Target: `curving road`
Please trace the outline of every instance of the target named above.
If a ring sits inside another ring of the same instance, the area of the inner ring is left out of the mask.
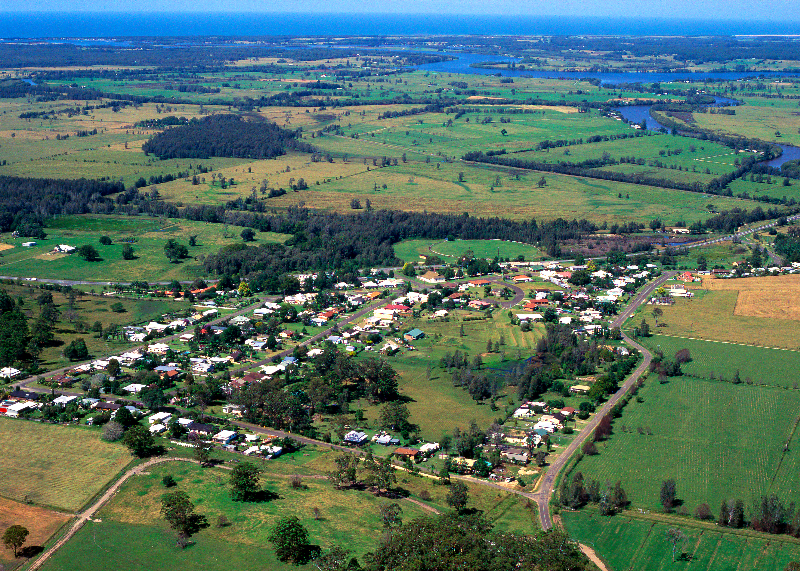
[[[645,347],[630,339],[623,331],[623,339],[630,345],[640,351],[644,358],[641,362],[615,394],[599,409],[589,422],[551,465],[539,484],[539,488],[537,492],[529,496],[537,502],[541,526],[545,530],[551,529],[554,525],[548,508],[553,495],[556,481],[560,473],[567,465],[572,457],[589,437],[602,419],[611,409],[618,402],[625,396],[648,369],[653,356]],[[631,317],[638,308],[649,299],[650,295],[678,272],[664,272],[660,277],[643,288],[616,319],[611,323],[611,327],[621,327],[626,320]]]

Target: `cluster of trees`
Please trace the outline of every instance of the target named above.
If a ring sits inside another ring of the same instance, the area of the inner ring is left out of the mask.
[[[335,468],[328,473],[328,478],[338,490],[356,486],[364,486],[372,489],[379,494],[389,493],[396,482],[396,476],[390,458],[376,458],[368,451],[362,462],[360,456],[350,452],[343,452],[337,455],[334,459]]]
[[[612,515],[626,508],[630,503],[626,494],[619,481],[603,490],[599,481],[594,479],[586,481],[582,472],[575,472],[571,479],[567,478],[563,479],[559,496],[561,504],[572,509],[577,509],[589,503],[593,503],[598,505],[601,515]]]
[[[147,154],[154,154],[161,159],[186,158],[207,158],[214,156],[266,159],[282,155],[289,150],[312,152],[314,148],[298,139],[300,132],[283,129],[274,123],[261,120],[256,120],[252,117],[245,118],[237,115],[223,114],[189,120],[188,124],[170,128],[154,136],[142,145],[142,149]]]
[[[778,233],[775,237],[774,247],[776,252],[783,258],[785,263],[800,262],[800,226],[793,226],[788,229],[787,233]]]

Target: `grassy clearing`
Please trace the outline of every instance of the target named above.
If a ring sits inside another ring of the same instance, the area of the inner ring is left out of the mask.
[[[62,217],[51,221],[47,228],[48,237],[44,240],[37,240],[37,245],[29,248],[22,247],[22,243],[31,241],[27,238],[14,238],[9,235],[0,235],[0,241],[15,247],[2,252],[0,273],[10,276],[81,280],[116,281],[140,281],[189,280],[206,276],[196,258],[216,252],[221,246],[241,242],[240,229],[224,225],[190,221],[141,217],[135,218],[87,215]],[[197,236],[197,246],[189,248],[189,258],[177,264],[170,263],[164,254],[163,247],[168,239],[175,239],[186,246],[191,235]],[[65,256],[49,254],[58,243],[78,247],[85,244],[92,244],[101,256],[101,261],[89,262],[75,254]],[[271,233],[261,233],[256,236],[256,244],[282,242],[287,236]],[[128,242],[134,247],[135,260],[122,260],[122,248]],[[101,245],[98,240],[101,235],[108,235],[114,242],[110,245]]]
[[[614,433],[608,441],[599,446],[600,455],[585,457],[578,466],[584,474],[604,482],[621,480],[634,507],[650,511],[659,511],[659,492],[662,480],[676,478],[679,499],[691,514],[699,503],[708,502],[714,511],[725,498],[742,498],[748,506],[762,494],[775,493],[787,501],[794,498],[796,484],[791,477],[800,467],[799,458],[783,448],[787,443],[792,450],[798,437],[795,431],[800,403],[800,393],[781,389],[741,385],[676,376],[664,385],[652,378],[639,392],[642,402],[635,399],[626,407],[622,417],[615,422]]]
[[[131,457],[122,445],[106,443],[100,440],[99,431],[5,419],[0,419],[0,442],[3,453],[3,461],[0,465],[0,495],[22,502],[26,498],[35,504],[73,511],[77,510],[98,492],[130,461]]]
[[[753,534],[737,534],[721,532],[710,526],[690,527],[682,524],[680,520],[668,523],[623,516],[604,518],[589,510],[571,513],[563,512],[561,516],[566,529],[573,538],[593,548],[612,571],[634,571],[640,569],[656,570],[690,569],[702,571],[747,571],[754,569],[769,571],[782,571],[787,563],[800,559],[800,543],[783,538]],[[690,559],[672,562],[672,547],[666,539],[666,531],[674,525],[683,530],[688,538],[685,549]]]
[[[417,240],[407,240],[394,245],[395,255],[405,261],[418,262],[424,256],[437,255],[444,258],[459,257],[470,249],[476,257],[493,258],[497,256],[514,260],[519,256],[524,256],[526,260],[538,260],[544,257],[541,250],[531,245],[515,242],[496,240],[465,240],[443,241]]]

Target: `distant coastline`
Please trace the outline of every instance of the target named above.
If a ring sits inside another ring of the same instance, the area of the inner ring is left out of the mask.
[[[322,35],[368,36],[383,35],[571,35],[575,34],[648,36],[653,35],[739,35],[743,36],[800,35],[800,21],[769,22],[747,21],[676,20],[633,18],[499,16],[355,14],[310,14],[196,13],[35,12],[30,13],[0,12],[0,39],[25,38],[102,38],[132,36],[146,37],[175,36],[277,36]]]

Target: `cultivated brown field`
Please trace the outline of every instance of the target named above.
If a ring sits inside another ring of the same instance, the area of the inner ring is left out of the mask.
[[[739,292],[734,312],[735,315],[778,319],[785,320],[800,320],[800,275],[786,275],[776,276],[730,280],[710,279],[704,279],[702,287],[714,291],[729,291],[734,290]]]
[[[26,504],[16,502],[0,497],[0,530],[4,530],[13,525],[22,525],[30,531],[24,546],[40,546],[66,522],[70,519],[69,515]],[[0,566],[14,560],[12,551],[4,549],[0,553]]]

